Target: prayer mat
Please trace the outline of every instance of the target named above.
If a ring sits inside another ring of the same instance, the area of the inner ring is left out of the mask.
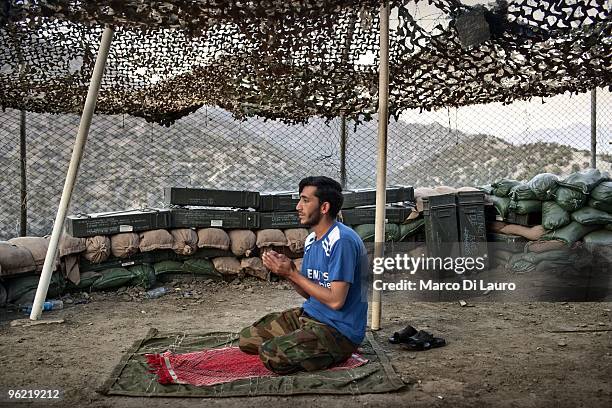
[[[233,346],[214,349],[209,349],[195,352],[179,354],[168,351],[161,354],[149,354],[145,355],[151,372],[156,374],[160,384],[189,384],[197,386],[207,386],[235,381],[249,378],[278,376],[265,367],[258,355],[248,354]],[[329,370],[343,370],[355,368],[368,362],[359,354],[354,353],[349,359],[337,365],[330,367]]]
[[[98,391],[103,394],[108,395],[159,397],[229,397],[273,395],[320,394],[349,394],[353,395],[396,391],[404,387],[403,382],[395,372],[386,356],[371,334],[366,332],[366,338],[359,348],[359,358],[366,360],[354,368],[332,369],[309,372],[300,372],[288,375],[251,376],[233,381],[201,386],[180,383],[160,384],[157,375],[152,373],[146,355],[163,355],[168,352],[174,355],[199,352],[206,350],[236,348],[239,337],[239,333],[218,332],[202,334],[174,333],[161,333],[152,328],[143,339],[135,342],[112,372],[110,377]]]

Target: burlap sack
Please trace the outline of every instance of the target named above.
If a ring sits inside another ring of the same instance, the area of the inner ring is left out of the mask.
[[[241,262],[237,258],[233,257],[219,257],[212,260],[214,266],[217,271],[224,275],[238,275],[242,272]]]
[[[513,224],[509,224],[505,227],[498,231],[503,234],[516,235],[524,237],[532,241],[536,241],[540,239],[546,232],[544,228],[540,225],[529,227],[518,225]]]
[[[303,253],[305,241],[309,234],[309,230],[305,228],[284,229],[284,233],[287,240],[287,245],[292,252],[297,253]]]
[[[141,252],[145,252],[152,251],[160,249],[170,249],[173,247],[174,241],[172,236],[167,230],[163,229],[156,229],[158,230],[145,231],[140,233],[140,242],[139,247]]]
[[[38,272],[42,271],[48,247],[50,239],[49,238],[35,237],[19,237],[8,240],[8,242],[19,247],[23,247],[28,249],[32,255],[36,266],[36,271]],[[53,270],[57,270],[59,263],[59,256],[56,254]]]
[[[62,268],[64,275],[68,280],[76,285],[80,284],[81,277],[79,265],[79,256],[74,254],[68,255],[62,258]]]
[[[129,232],[130,233],[122,233],[113,235],[110,237],[111,245],[111,252],[113,256],[120,258],[126,258],[138,252],[139,250],[140,239],[138,234]]]
[[[487,223],[486,226],[487,231],[498,233],[509,224],[499,221],[492,221],[494,222]]]
[[[229,234],[231,245],[231,250],[234,255],[239,256],[249,256],[251,252],[256,245],[257,240],[256,236],[252,231],[248,230],[231,230]]]
[[[67,234],[63,234],[60,238],[59,247],[59,256],[62,257],[69,255],[76,254],[82,252],[86,250],[86,238],[81,238],[73,237]]]
[[[87,260],[93,263],[100,263],[105,261],[109,258],[111,251],[111,243],[109,238],[105,236],[94,236],[86,239],[86,249],[82,256]]]
[[[0,242],[0,276],[7,276],[36,271],[36,264],[31,252],[26,248],[11,244],[7,242]]]
[[[568,244],[561,240],[547,240],[545,241],[531,241],[526,243],[525,250],[527,252],[534,252],[538,253],[562,249],[568,249]]]
[[[265,280],[269,280],[270,273],[265,267],[260,257],[251,257],[249,258],[243,258],[241,261],[241,267],[244,272],[249,275]]]
[[[172,249],[179,255],[191,255],[197,251],[198,247],[198,235],[194,230],[186,228],[182,228],[180,229],[174,229],[170,231],[173,238],[173,245]]]
[[[230,246],[230,238],[226,231],[218,228],[205,228],[197,230],[198,240],[198,248],[211,248],[225,250],[229,250]]]
[[[279,229],[264,229],[256,231],[256,247],[261,248],[272,246],[285,246],[288,244],[287,239],[284,233]]]
[[[482,191],[477,188],[468,186],[464,186],[456,189],[457,192],[477,192]]]
[[[438,186],[433,189],[440,195],[447,194],[453,194],[457,192],[457,189],[453,187],[447,186]]]

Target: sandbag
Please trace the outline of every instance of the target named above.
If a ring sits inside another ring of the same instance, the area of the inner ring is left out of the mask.
[[[216,280],[222,279],[223,275],[215,268],[214,263],[207,259],[189,259],[184,262],[183,267],[183,272],[195,275],[202,276],[206,276]]]
[[[34,272],[37,268],[36,264],[31,252],[26,248],[11,244],[7,242],[0,242],[0,272],[1,276],[6,276],[32,272]]]
[[[172,249],[174,244],[174,240],[171,234],[167,230],[163,229],[158,229],[156,230],[145,231],[140,233],[140,243],[139,247],[141,252],[145,252],[157,250],[162,249]]]
[[[481,191],[479,188],[468,186],[464,186],[456,189],[457,192],[476,192]]]
[[[542,211],[542,202],[538,200],[523,200],[517,201],[511,200],[508,209],[518,214],[524,215],[525,214],[538,213]]]
[[[588,206],[592,208],[593,208],[612,214],[612,203],[606,203],[608,202],[598,200],[590,199],[588,202]]]
[[[67,280],[75,284],[79,284],[81,274],[80,271],[79,260],[80,256],[76,254],[68,255],[63,257],[61,262],[63,273]]]
[[[457,192],[457,189],[453,187],[442,185],[444,186],[438,186],[434,187],[434,190],[440,195],[449,194],[453,194]]]
[[[375,224],[363,224],[355,227],[354,229],[357,234],[362,238],[363,242],[374,242],[375,228]],[[398,242],[401,236],[401,234],[399,226],[395,224],[385,224],[385,242]]]
[[[95,281],[102,276],[99,272],[91,271],[80,274],[80,279],[78,283],[70,283],[67,285],[67,289],[70,290],[76,289],[81,290],[89,290]]]
[[[525,248],[525,252],[537,252],[537,253],[568,248],[568,244],[561,240],[547,240],[543,241],[537,240],[539,241],[530,241],[526,243]]]
[[[287,240],[287,245],[292,252],[297,253],[303,253],[305,241],[309,234],[308,229],[304,228],[295,228],[291,229],[285,229],[284,233]]]
[[[612,231],[612,224],[609,224],[605,226],[605,229]]]
[[[516,201],[523,200],[538,200],[537,195],[531,189],[527,184],[522,183],[513,187],[509,192],[509,196],[512,200]]]
[[[21,304],[31,302],[33,301],[40,279],[40,275],[32,275],[31,274],[12,278],[5,281],[7,292],[7,302],[10,303]],[[56,272],[52,274],[47,293],[47,299],[58,297],[63,293],[66,286],[66,282],[61,274]]]
[[[177,254],[186,256],[194,254],[198,248],[198,237],[197,232],[193,230],[188,228],[180,228],[176,229],[170,230],[173,240],[173,244],[172,248]]]
[[[47,251],[50,239],[49,238],[35,237],[18,237],[9,240],[8,243],[26,248],[31,252],[35,264],[37,273],[42,271]],[[59,265],[59,257],[56,252],[55,262],[53,266],[53,270],[57,270]]]
[[[261,258],[257,257],[252,257],[250,258],[243,258],[241,261],[241,267],[246,274],[257,277],[257,278],[265,280],[269,280],[270,273],[265,267]]]
[[[583,238],[584,243],[589,247],[592,248],[596,246],[603,246],[612,247],[612,230],[600,229],[602,230],[597,230],[585,235]]]
[[[505,227],[509,224],[506,223],[501,221],[494,221],[486,224],[486,227],[487,231],[498,233]]]
[[[165,261],[161,261],[154,264],[153,265],[156,277],[157,276],[169,273],[183,273],[183,262],[170,260]]]
[[[591,168],[573,173],[563,180],[558,182],[559,185],[576,189],[584,194],[589,194],[600,182],[609,181],[609,176],[607,172],[602,172],[598,169],[593,169]]]
[[[80,253],[86,250],[86,238],[79,238],[63,233],[60,239],[58,247],[59,247],[59,256],[62,257],[69,255],[76,254]]]
[[[255,233],[249,230],[240,230],[236,229],[229,232],[230,242],[230,247],[233,254],[237,256],[249,256],[254,247],[255,248],[257,239]]]
[[[205,228],[197,230],[198,238],[198,248],[211,248],[225,250],[230,250],[230,238],[226,231],[222,229],[216,228]]]
[[[591,191],[591,195],[592,199],[604,202],[608,204],[612,204],[612,181],[604,181],[599,184]]]
[[[118,288],[129,284],[132,280],[134,276],[131,271],[125,268],[118,267],[116,268],[111,268],[100,271],[100,276],[91,286],[91,290],[97,291],[98,290],[108,290]]]
[[[154,267],[150,264],[145,263],[138,265],[132,266],[128,268],[133,277],[129,284],[141,287],[147,290],[154,286],[156,282],[156,276]]]
[[[571,223],[557,230],[551,231],[541,237],[542,240],[561,240],[571,245],[578,241],[587,234],[595,230],[600,228],[602,226],[596,225],[583,225],[576,221],[572,221]]]
[[[523,226],[521,225],[509,224],[500,230],[500,233],[510,235],[518,235],[533,241],[539,240],[546,232],[542,225],[538,225],[530,227]]]
[[[93,263],[100,263],[105,261],[109,258],[111,251],[111,243],[109,238],[105,236],[96,236],[92,237],[88,237],[86,240],[86,251],[82,255],[85,259]]]
[[[403,224],[399,225],[400,232],[398,241],[403,241],[416,234],[424,228],[424,219],[420,219],[416,220],[407,224]]]
[[[288,244],[287,239],[284,233],[279,229],[263,229],[256,232],[256,247],[260,248],[272,246],[285,246]]]
[[[130,232],[126,233],[121,233],[110,236],[111,248],[111,252],[113,256],[120,258],[126,258],[138,252],[139,250],[140,239],[138,234]]]
[[[567,211],[572,212],[584,206],[586,202],[587,196],[579,190],[565,186],[560,186],[557,190],[555,200],[557,204]]]
[[[492,182],[493,191],[495,196],[500,197],[508,197],[511,189],[515,186],[520,184],[520,182],[516,180],[508,179],[502,179],[498,181],[493,183]]]
[[[495,195],[489,195],[485,196],[485,200],[492,202],[498,214],[503,217],[506,217],[510,203],[510,198],[506,197],[499,197]]]
[[[590,207],[584,207],[576,211],[571,214],[571,218],[576,221],[584,225],[604,225],[612,222],[612,215],[600,210],[595,209]]]
[[[527,187],[534,193],[536,199],[543,201],[549,200],[553,199],[558,186],[559,177],[557,175],[550,173],[542,173],[533,177],[530,181],[526,183]]]
[[[212,261],[216,270],[224,275],[239,275],[242,270],[240,261],[234,257],[220,257],[218,258],[214,258]]]
[[[543,227],[547,230],[555,230],[567,225],[571,222],[571,218],[570,213],[565,210],[554,201],[546,201],[542,203],[542,223]]]

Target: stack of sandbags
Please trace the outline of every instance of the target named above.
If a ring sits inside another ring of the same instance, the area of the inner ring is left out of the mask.
[[[601,248],[608,248],[612,242],[612,234],[610,230],[612,223],[612,184],[607,173],[603,173],[595,168],[574,173],[561,181],[556,175],[546,173],[537,175],[527,183],[505,179],[492,184],[491,194],[487,198],[493,202],[499,214],[506,217],[513,212],[520,214],[541,213],[541,224],[529,227],[516,225],[511,225],[498,229],[497,233],[518,235],[535,242],[525,247],[525,253],[549,254],[554,259],[558,255],[559,259],[563,257],[561,251],[572,249],[583,240],[587,244],[586,248],[596,252]],[[522,260],[509,264],[510,269],[517,271],[535,270],[539,268],[533,265],[527,268]],[[582,265],[581,260],[576,264],[571,255],[566,260],[573,265]],[[549,255],[538,255],[529,259],[537,261]],[[568,264],[561,260],[556,260],[557,265]],[[542,265],[551,265],[550,259]],[[520,256],[514,256],[513,260],[519,260]],[[533,248],[542,250],[533,252]]]

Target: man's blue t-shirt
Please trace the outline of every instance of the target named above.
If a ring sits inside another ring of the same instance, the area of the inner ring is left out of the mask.
[[[325,287],[330,288],[333,281],[343,281],[351,284],[343,307],[338,310],[334,310],[319,301],[312,296],[304,302],[303,308],[306,313],[321,322],[333,327],[349,339],[353,344],[360,344],[364,338],[367,319],[367,289],[364,285],[368,262],[366,249],[360,237],[352,229],[336,221],[322,238],[317,240],[314,232],[309,235],[306,240],[301,273],[309,279]]]

